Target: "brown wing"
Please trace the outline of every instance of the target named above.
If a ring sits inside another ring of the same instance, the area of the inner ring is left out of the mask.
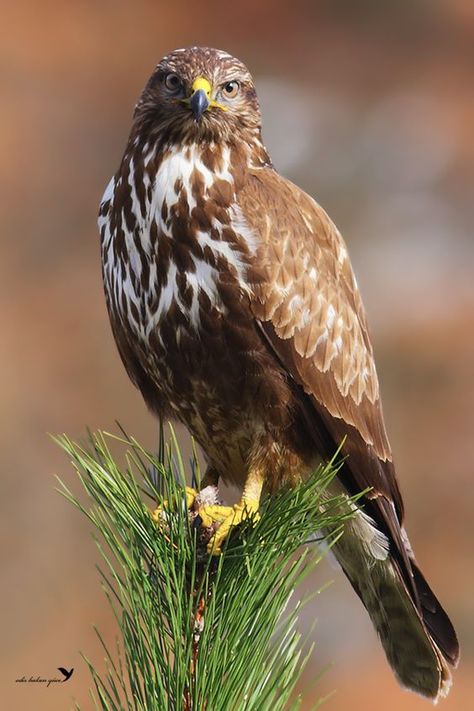
[[[270,169],[254,169],[252,178],[240,193],[240,206],[249,227],[259,238],[258,268],[266,270],[266,278],[253,285],[255,296],[252,304],[257,326],[273,353],[299,388],[302,407],[315,434],[315,443],[324,447],[323,455],[330,456],[345,437],[344,452],[349,455],[339,473],[339,478],[351,493],[371,487],[363,506],[390,540],[390,565],[394,565],[427,631],[430,645],[437,645],[448,662],[455,665],[459,655],[459,647],[452,624],[417,567],[402,526],[403,508],[383,419],[372,347],[369,338],[365,313],[342,237],[325,212],[305,193]],[[385,641],[388,657],[397,670],[399,649],[390,635]],[[367,600],[350,571],[345,571],[366,605]],[[444,680],[448,683],[450,676],[441,657],[436,652]],[[406,620],[406,606],[401,616]],[[377,614],[372,617],[377,627]]]
[[[338,445],[344,437],[349,466],[354,482],[351,488],[359,491],[371,486],[371,498],[376,506],[375,517],[399,544],[399,526],[404,511],[393,467],[391,452],[383,420],[377,375],[364,310],[343,239],[325,212],[305,193],[270,169],[258,169],[239,195],[239,202],[248,226],[260,236],[261,244],[258,260],[266,269],[266,280],[254,287],[255,298],[252,307],[265,338],[290,375],[304,390],[309,397],[315,427],[325,428],[332,443]]]

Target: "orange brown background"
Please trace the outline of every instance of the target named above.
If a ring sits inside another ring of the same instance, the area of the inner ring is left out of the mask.
[[[54,472],[74,483],[69,464],[47,437],[47,432],[83,437],[85,427],[113,429],[115,418],[152,449],[158,429],[126,377],[114,347],[105,310],[100,276],[96,212],[100,196],[123,151],[133,105],[149,73],[161,56],[175,47],[196,44],[217,46],[243,58],[255,75],[264,114],[264,137],[278,169],[314,195],[329,212],[346,237],[368,311],[384,399],[385,413],[408,511],[408,529],[423,569],[453,617],[464,651],[451,696],[439,707],[447,711],[474,709],[473,505],[474,299],[474,6],[470,0],[398,0],[266,1],[126,2],[122,0],[26,1],[3,5],[0,32],[0,162],[2,237],[0,242],[1,378],[0,470],[1,474],[1,707],[8,710],[62,711],[71,708],[73,696],[87,710],[89,676],[78,650],[99,662],[102,656],[91,628],[93,623],[113,638],[114,626],[94,568],[96,556],[87,523],[54,491]],[[343,577],[324,563],[310,583],[314,586],[334,577],[334,584],[313,602],[300,621],[304,631],[317,616],[316,648],[303,681],[308,685],[327,664],[333,664],[307,696],[307,704],[335,689],[325,706],[330,711],[415,711],[429,708],[426,702],[397,688],[367,618]],[[69,683],[48,687],[15,683],[20,676],[55,676],[57,666],[76,668]]]

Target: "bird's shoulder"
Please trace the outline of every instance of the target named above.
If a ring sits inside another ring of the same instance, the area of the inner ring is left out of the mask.
[[[291,306],[295,316],[300,309],[295,306],[311,306],[323,316],[327,306],[329,320],[340,318],[347,319],[358,328],[368,351],[372,352],[366,315],[345,242],[340,232],[325,210],[306,192],[270,168],[251,170],[250,177],[239,196],[239,201],[246,220],[252,230],[258,234],[260,246],[260,254],[269,269],[265,307],[274,316],[276,309],[284,303]],[[301,322],[307,321],[312,312],[308,313],[303,307],[300,314]],[[306,355],[310,354],[313,344],[310,338],[304,348]],[[300,330],[297,321],[294,329]]]

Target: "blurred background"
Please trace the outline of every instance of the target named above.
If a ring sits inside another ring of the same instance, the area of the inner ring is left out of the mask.
[[[86,522],[54,490],[54,473],[75,485],[70,465],[46,435],[63,431],[79,439],[89,427],[113,430],[115,418],[148,447],[154,448],[158,429],[125,374],[112,341],[101,286],[96,215],[100,195],[122,156],[134,103],[158,59],[173,48],[195,44],[217,46],[241,57],[255,75],[264,115],[264,138],[278,169],[317,198],[345,234],[369,316],[384,400],[385,414],[408,512],[408,529],[422,568],[456,624],[464,653],[450,697],[441,706],[448,711],[474,709],[473,429],[474,375],[474,6],[471,0],[295,0],[291,2],[238,0],[231,5],[213,0],[161,2],[107,0],[20,2],[3,4],[0,43],[0,162],[2,238],[0,242],[1,388],[0,464],[2,487],[0,521],[2,537],[1,634],[2,709],[60,711],[71,708],[73,696],[87,709],[89,677],[79,649],[96,661],[102,657],[91,624],[113,637],[114,626],[94,568],[96,556]],[[303,681],[310,686],[321,670],[331,665],[307,697],[307,705],[334,690],[324,708],[335,711],[348,709],[414,711],[428,708],[427,702],[398,689],[368,619],[343,577],[324,563],[310,583],[315,587],[332,578],[334,582],[305,612],[302,629],[318,618],[314,636],[318,644]],[[58,666],[76,669],[69,683],[51,686],[15,683],[22,676],[56,676]]]

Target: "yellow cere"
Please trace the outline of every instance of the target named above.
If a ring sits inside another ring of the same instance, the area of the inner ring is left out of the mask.
[[[229,108],[211,98],[212,87],[209,81],[205,77],[199,76],[194,81],[191,88],[193,93],[199,90],[203,90],[208,98],[209,100],[209,107],[215,107],[219,108],[225,112]]]
[[[203,90],[208,98],[210,98],[212,88],[210,82],[205,78],[200,76],[195,79],[192,85],[192,91],[193,93],[199,90]]]

